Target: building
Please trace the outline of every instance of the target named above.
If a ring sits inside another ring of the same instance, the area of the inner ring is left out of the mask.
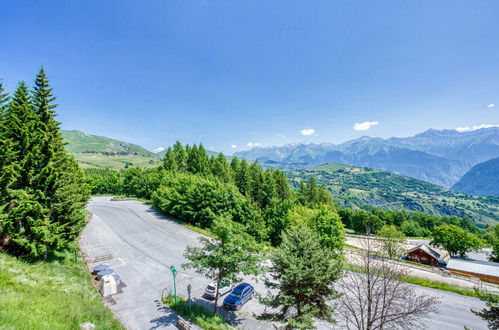
[[[441,258],[440,254],[426,244],[421,244],[409,250],[406,254],[407,260],[424,264],[437,266]]]
[[[499,284],[499,263],[484,261],[475,260],[469,259],[451,258],[447,264],[447,269],[451,274],[461,276],[470,277],[474,277],[479,279],[483,281]]]

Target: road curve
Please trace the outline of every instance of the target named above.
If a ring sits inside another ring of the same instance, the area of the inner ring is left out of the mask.
[[[206,279],[193,271],[181,269],[181,264],[185,262],[183,255],[186,246],[198,245],[198,234],[158,214],[147,205],[134,200],[126,201],[111,201],[111,197],[93,197],[87,207],[92,214],[91,220],[84,230],[80,242],[82,251],[89,261],[99,257],[111,258],[105,261],[120,275],[125,286],[120,293],[105,301],[109,307],[128,329],[150,329],[165,328],[174,329],[175,314],[158,302],[164,288],[172,289],[172,275],[169,268],[172,264],[178,269],[177,282],[177,289],[180,294],[187,296],[187,285],[191,284],[193,298],[199,299],[207,283]],[[477,299],[448,292],[419,287],[421,291],[440,296],[440,314],[432,315],[428,322],[428,329],[463,329],[464,325],[476,330],[487,328],[485,323],[471,312],[470,308],[478,310],[484,307],[483,303]],[[249,329],[269,329],[268,325],[256,322],[250,315],[262,313],[263,307],[254,299],[245,305],[242,311],[236,314],[225,315],[239,327]],[[257,291],[263,291],[262,283],[254,283]],[[331,326],[317,324],[319,328],[326,329]]]

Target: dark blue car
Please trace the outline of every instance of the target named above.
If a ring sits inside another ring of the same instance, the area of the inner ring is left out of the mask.
[[[254,291],[254,287],[247,283],[241,283],[235,287],[232,291],[224,300],[223,307],[228,310],[240,310],[243,305],[250,299]]]

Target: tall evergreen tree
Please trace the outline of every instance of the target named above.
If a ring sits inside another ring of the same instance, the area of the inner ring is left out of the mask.
[[[248,163],[244,158],[239,164],[238,170],[235,176],[236,176],[236,185],[241,193],[246,196],[251,196],[251,177],[250,168]]]
[[[45,71],[42,67],[36,77],[32,95],[34,111],[38,117],[36,123],[39,147],[37,149],[41,151],[37,161],[32,188],[39,193],[40,200],[50,211],[48,215],[51,223],[54,226],[52,248],[66,247],[72,245],[79,232],[85,223],[84,205],[88,199],[88,191],[83,174],[73,157],[66,152],[59,125],[55,118],[56,114],[54,110],[56,106],[53,102],[55,98],[52,93]]]
[[[289,183],[284,174],[282,171],[272,171],[275,181],[275,187],[277,196],[282,200],[288,199],[290,198],[292,194],[291,189]]]
[[[174,171],[178,170],[177,161],[176,156],[172,148],[168,148],[163,160],[163,168],[166,170],[170,171]]]
[[[233,156],[231,161],[230,164],[232,174],[232,178],[236,185],[237,187],[237,175],[239,172],[240,163],[239,159],[235,156]]]
[[[187,155],[188,155],[186,150],[183,146],[178,140],[174,145],[173,149],[175,156],[175,162],[178,170],[181,171],[187,171]]]
[[[5,90],[3,86],[3,81],[0,77],[0,123],[1,121],[7,106],[8,98],[8,93],[5,93]]]
[[[51,197],[55,195],[55,184],[58,178],[56,164],[56,159],[65,157],[64,145],[61,134],[59,130],[59,124],[55,119],[56,114],[54,110],[56,105],[51,103],[56,99],[52,93],[52,88],[49,87],[49,82],[43,67],[42,67],[36,77],[35,81],[35,85],[32,91],[32,96],[33,110],[37,117],[35,121],[35,140],[37,152],[36,159],[34,166],[32,188],[43,193],[45,199],[44,203],[49,205]]]
[[[306,226],[297,226],[287,229],[283,235],[282,242],[271,258],[272,264],[269,271],[273,279],[265,282],[268,288],[278,291],[269,292],[262,302],[268,306],[279,310],[274,314],[266,315],[280,322],[285,323],[287,329],[313,329],[315,318],[330,322],[335,321],[332,317],[333,308],[330,302],[338,296],[333,284],[341,276],[341,257],[329,249],[325,248],[321,245],[319,235]]]
[[[6,117],[8,94],[4,92],[3,83],[0,78],[0,205],[6,205],[4,200],[7,196],[7,192],[11,185],[15,180],[16,176],[19,172],[18,163],[16,162],[13,141],[6,134],[7,121]],[[2,213],[1,209],[0,213]]]
[[[36,156],[35,139],[35,125],[36,117],[32,107],[28,89],[25,82],[20,82],[17,87],[5,113],[5,126],[3,130],[3,138],[11,141],[12,145],[12,151],[15,155],[14,163],[15,161],[19,168],[19,174],[15,184],[15,189],[21,189],[29,186],[33,173],[33,169],[32,165]]]
[[[232,170],[225,156],[221,153],[219,153],[216,158],[212,158],[212,174],[217,177],[223,182],[228,183],[232,181]]]

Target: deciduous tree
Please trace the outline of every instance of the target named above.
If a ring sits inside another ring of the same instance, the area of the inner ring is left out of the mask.
[[[436,247],[440,247],[448,251],[450,256],[457,256],[464,258],[468,252],[478,250],[484,246],[484,241],[475,235],[455,225],[442,225],[435,228],[431,235],[432,237],[430,244]]]
[[[337,308],[339,321],[342,326],[348,329],[372,330],[377,329],[424,329],[424,320],[431,312],[436,312],[439,301],[436,297],[417,293],[417,287],[402,281],[403,277],[407,275],[407,269],[400,264],[384,258],[379,258],[376,252],[380,249],[378,241],[369,238],[364,240],[363,252],[353,255],[352,261],[360,268],[356,271],[350,271],[337,283],[338,290],[341,294]]]
[[[403,250],[403,245],[405,241],[405,235],[401,231],[397,230],[396,226],[392,225],[384,225],[377,235],[381,237],[382,247],[384,252],[392,259],[396,259],[402,254]]]
[[[218,239],[202,237],[199,238],[202,247],[187,247],[184,255],[189,262],[183,265],[184,268],[192,268],[212,280],[217,284],[217,288],[220,288],[222,283],[228,282],[233,283],[241,280],[239,275],[257,275],[260,271],[259,264],[261,260],[258,245],[250,235],[246,234],[243,226],[232,221],[228,217],[220,216],[213,223],[212,232]],[[213,310],[216,314],[219,293],[217,289]]]

